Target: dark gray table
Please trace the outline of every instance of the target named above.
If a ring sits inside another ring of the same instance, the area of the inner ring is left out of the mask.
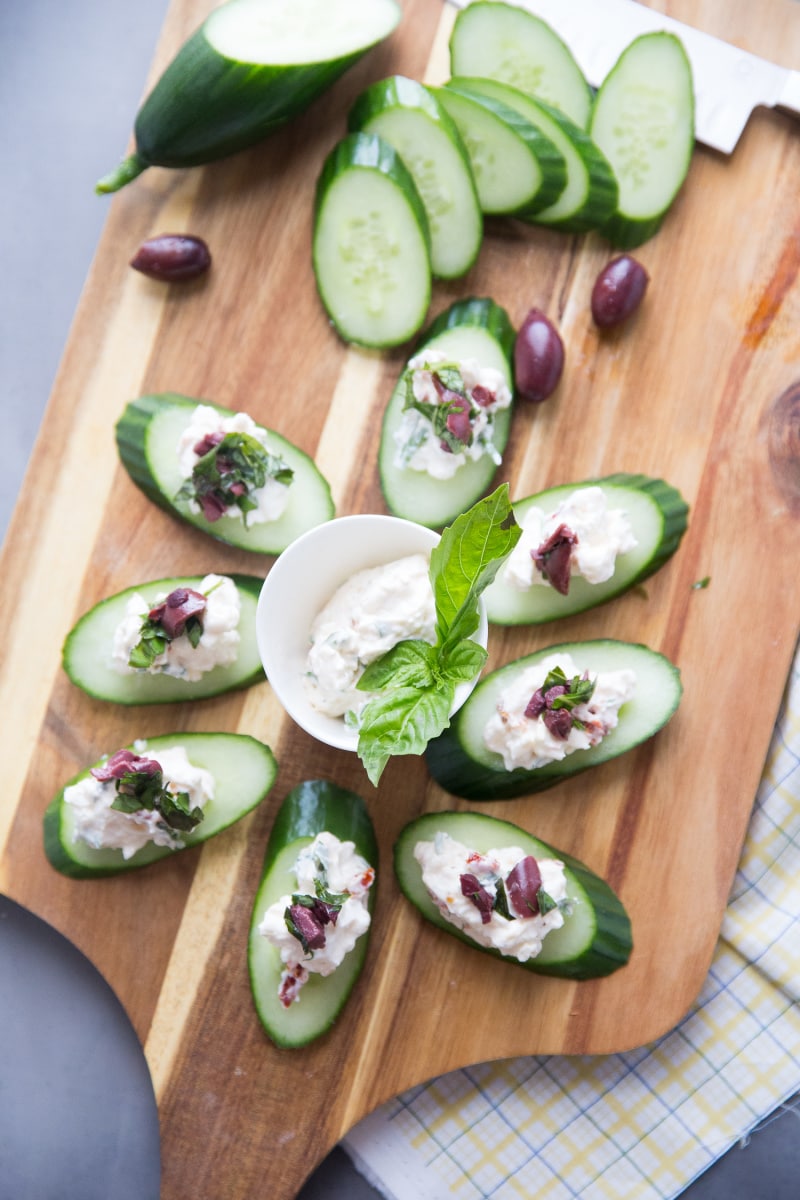
[[[93,184],[123,153],[166,9],[166,0],[27,0],[14,6],[0,3],[0,139],[3,185],[0,189],[0,406],[0,532],[5,530],[107,210],[107,202],[93,195]],[[0,1200],[156,1200],[157,1140],[149,1078],[126,1018],[106,986],[62,940],[7,901],[0,903]],[[745,1149],[733,1149],[683,1194],[690,1200],[794,1200],[800,1196],[800,1143],[795,1114],[782,1114],[754,1135]],[[355,1173],[346,1155],[337,1148],[302,1189],[301,1200],[373,1200],[378,1194]],[[102,1120],[102,1098],[112,1080],[117,1098],[115,1114]],[[86,1017],[102,1022],[90,1054],[86,1055]],[[64,1130],[52,1114],[68,1111],[71,1153],[64,1159]],[[45,1021],[49,1037],[36,1036]]]

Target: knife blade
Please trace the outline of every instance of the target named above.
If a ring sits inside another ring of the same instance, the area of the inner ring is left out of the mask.
[[[695,134],[698,141],[728,155],[735,147],[754,108],[761,106],[777,108],[800,117],[800,71],[782,67],[631,0],[520,0],[516,5],[545,20],[566,42],[591,85],[597,88],[627,45],[639,35],[665,29],[680,37],[691,63],[695,90]],[[448,0],[459,9],[467,7],[471,0]]]

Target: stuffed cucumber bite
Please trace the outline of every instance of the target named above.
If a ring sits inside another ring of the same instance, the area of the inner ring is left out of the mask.
[[[423,336],[421,345],[406,364],[384,413],[379,454],[380,481],[386,503],[393,514],[438,530],[472,505],[487,491],[502,461],[510,431],[513,395],[512,354],[515,334],[506,311],[489,298],[472,298],[455,302],[433,322]]]
[[[301,534],[334,516],[334,507],[329,486],[310,457],[278,432],[258,425],[249,414],[174,393],[144,395],[128,403],[115,428],[119,456],[133,482],[159,507],[228,544],[261,554],[278,555]]]
[[[554,645],[512,662],[485,676],[447,729],[427,745],[426,761],[433,778],[449,793],[472,800],[491,801],[538,792],[620,755],[655,735],[673,717],[683,693],[679,670],[665,656],[643,645],[608,639]]]
[[[51,865],[65,875],[81,879],[108,876],[141,867],[208,840],[255,809],[272,788],[278,767],[271,748],[248,735],[225,733],[182,733],[139,739],[103,758],[71,779],[57,794],[44,814],[44,850]]]
[[[374,902],[378,851],[374,827],[361,797],[326,780],[303,781],[288,794],[279,811],[269,837],[261,879],[253,905],[248,946],[248,964],[254,1004],[266,1034],[279,1047],[303,1046],[329,1030],[347,1001],[365,962]]]
[[[500,625],[536,624],[579,613],[610,600],[649,578],[676,552],[687,526],[688,506],[678,491],[665,481],[643,475],[619,473],[594,480],[558,486],[513,502],[513,511],[523,534],[486,594],[488,620]]]
[[[605,976],[627,964],[632,948],[631,924],[625,908],[608,884],[582,863],[543,842],[512,823],[485,815],[467,812],[435,812],[414,819],[399,833],[394,852],[395,872],[403,894],[429,922],[471,946],[536,973],[583,980]]]
[[[62,655],[63,668],[72,682],[94,698],[126,705],[133,705],[196,700],[251,686],[265,678],[256,641],[256,608],[263,581],[260,577],[237,574],[223,575],[212,573],[202,576],[183,576],[156,580],[130,587],[99,602],[80,618],[65,640]]]

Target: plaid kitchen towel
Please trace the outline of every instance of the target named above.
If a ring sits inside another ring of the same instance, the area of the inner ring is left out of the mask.
[[[670,1033],[641,1050],[608,1056],[557,1056],[520,1058],[459,1070],[409,1091],[359,1123],[343,1143],[358,1167],[389,1200],[523,1200],[534,1195],[539,1200],[617,1200],[673,1197],[800,1087],[800,695],[800,650],[791,673],[710,974],[690,1014]]]

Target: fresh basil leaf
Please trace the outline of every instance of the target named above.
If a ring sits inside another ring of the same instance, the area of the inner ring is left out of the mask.
[[[477,675],[484,665],[488,656],[487,651],[475,641],[468,639],[446,646],[442,651],[439,669],[441,676],[458,683],[470,681]]]
[[[438,645],[448,646],[474,633],[479,623],[478,600],[482,592],[493,580],[501,563],[513,549],[522,533],[515,520],[509,498],[508,484],[503,484],[489,496],[478,502],[443,531],[440,541],[431,553],[430,572],[436,605]]]
[[[508,904],[505,884],[502,878],[497,880],[494,904],[494,909],[507,920],[513,920]]]
[[[453,683],[445,682],[437,686],[421,689],[414,687],[400,687],[385,696],[374,697],[367,705],[362,713],[358,744],[358,753],[364,765],[371,782],[376,786],[389,758],[396,754],[422,754],[429,740],[447,727],[454,691]]]
[[[429,687],[433,681],[437,655],[435,648],[427,642],[417,639],[411,639],[400,642],[366,667],[357,684],[360,691],[379,691],[388,686],[398,687],[405,686]]]
[[[537,899],[539,907],[539,914],[543,916],[554,909],[558,908],[558,904],[544,888],[540,887],[537,891]]]

